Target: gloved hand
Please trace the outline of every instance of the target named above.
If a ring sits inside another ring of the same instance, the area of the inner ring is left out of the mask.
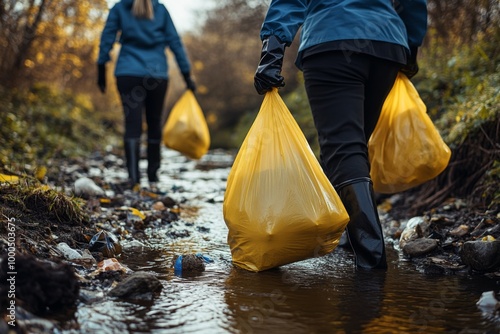
[[[410,79],[418,73],[419,69],[417,61],[417,56],[418,48],[416,47],[411,47],[410,50],[410,55],[407,61],[407,64],[402,67],[400,71],[404,74]]]
[[[182,73],[183,76],[186,84],[187,89],[189,89],[193,91],[193,94],[196,90],[196,86],[194,82],[191,77],[189,72],[185,73]]]
[[[98,64],[98,86],[101,92],[104,93],[105,93],[106,85],[106,73],[105,64]]]
[[[282,67],[286,43],[282,43],[276,36],[271,35],[267,39],[263,40],[263,44],[261,54],[261,58],[254,77],[254,85],[258,93],[262,95],[269,91],[271,91],[273,87],[282,87],[285,85],[284,78],[281,74]]]

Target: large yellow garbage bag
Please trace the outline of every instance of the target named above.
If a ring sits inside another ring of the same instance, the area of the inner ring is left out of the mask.
[[[208,151],[210,144],[210,136],[208,127],[202,110],[194,94],[191,90],[187,90],[173,106],[163,130],[163,141],[166,146],[172,149],[180,152],[193,159],[199,159]]]
[[[298,125],[275,89],[265,95],[261,108],[236,157],[228,178],[223,207],[224,219],[228,228],[228,243],[231,250],[233,263],[239,267],[256,272],[329,253],[336,247],[348,221],[348,215],[340,199],[319,164]]]
[[[448,165],[451,155],[451,151],[445,143],[426,112],[426,107],[412,83],[405,75],[400,73],[383,106],[379,120],[369,142],[369,154],[371,166],[371,177],[373,181],[374,190],[381,193],[393,193],[406,190],[432,179],[441,173]]]

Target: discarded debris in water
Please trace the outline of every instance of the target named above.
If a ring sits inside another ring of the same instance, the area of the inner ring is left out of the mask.
[[[89,243],[89,250],[93,252],[100,252],[106,257],[111,258],[122,253],[122,248],[116,236],[111,233],[104,231],[100,231],[95,234],[92,238]]]
[[[201,254],[200,252],[196,254],[187,254],[175,256],[173,260],[173,266],[176,273],[179,274],[199,273],[205,271],[205,263],[211,263],[214,261],[209,257]]]

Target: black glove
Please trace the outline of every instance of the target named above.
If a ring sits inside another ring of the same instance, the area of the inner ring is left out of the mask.
[[[98,86],[101,92],[104,93],[105,93],[106,85],[106,73],[105,64],[98,64]]]
[[[189,72],[185,73],[182,73],[183,76],[186,84],[187,89],[189,89],[193,91],[193,94],[196,90],[196,86],[194,82],[191,77]]]
[[[281,73],[286,44],[281,42],[276,36],[271,35],[271,36],[264,40],[261,53],[261,58],[254,77],[254,85],[258,93],[262,95],[269,91],[271,91],[273,87],[285,87],[284,78]]]
[[[407,64],[402,67],[400,71],[404,74],[410,79],[418,73],[419,69],[417,61],[417,56],[418,48],[416,47],[411,47],[410,50],[410,55],[407,61]]]

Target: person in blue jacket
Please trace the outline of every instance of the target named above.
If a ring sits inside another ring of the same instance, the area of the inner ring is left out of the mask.
[[[124,147],[129,178],[133,188],[140,184],[139,162],[140,140],[142,133],[142,118],[144,109],[147,123],[147,157],[148,163],[147,174],[150,185],[155,184],[158,180],[157,173],[160,167],[161,156],[160,151],[162,139],[162,112],[168,85],[168,64],[165,52],[166,48],[170,48],[182,73],[188,89],[195,91],[195,85],[190,74],[190,64],[183,44],[177,32],[169,13],[163,4],[159,4],[157,0],[121,0],[111,8],[100,41],[98,61],[98,85],[101,91],[105,94],[106,82],[105,65],[110,59],[110,53],[119,33],[119,42],[121,46],[115,69],[117,87],[121,98],[125,119]]]
[[[387,268],[384,240],[376,205],[371,179],[367,143],[377,123],[384,101],[393,85],[399,70],[410,78],[418,72],[417,52],[427,31],[427,0],[272,0],[261,28],[260,37],[263,42],[261,56],[254,78],[254,84],[258,94],[264,94],[274,88],[285,86],[281,71],[285,48],[291,44],[300,27],[301,29],[299,50],[296,60],[297,67],[303,71],[304,82],[318,135],[322,167],[341,199],[350,217],[347,227],[347,237],[355,254],[356,268],[363,269]]]

